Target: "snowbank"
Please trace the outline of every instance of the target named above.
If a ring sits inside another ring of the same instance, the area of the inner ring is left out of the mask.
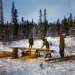
[[[4,58],[0,58],[0,73],[1,73],[0,75],[2,75],[2,73],[4,73],[3,75],[75,75],[75,62],[74,60],[66,61],[62,62],[56,61],[45,62],[45,58],[43,57],[36,59],[32,59],[26,60],[23,58],[18,59]],[[2,50],[6,51],[9,50],[7,51],[12,51],[11,47],[19,47],[17,46],[22,47],[29,47],[28,41],[27,39],[23,39],[25,40],[15,41],[11,42],[6,45],[3,45],[0,41],[0,51],[4,51]],[[49,37],[47,37],[47,40],[53,44],[51,46],[50,44],[50,49],[52,49],[56,50],[56,53],[51,55],[54,57],[59,56],[60,56],[59,53],[59,38],[57,37],[53,38]],[[66,45],[65,51],[68,53],[71,53],[68,51],[72,50],[70,51],[74,51],[75,49],[72,48],[75,46],[75,43],[74,38],[70,37],[66,37],[65,39]],[[42,44],[42,41],[40,40],[35,40],[34,42],[34,46],[32,47],[37,48],[35,47],[40,48],[41,48]]]

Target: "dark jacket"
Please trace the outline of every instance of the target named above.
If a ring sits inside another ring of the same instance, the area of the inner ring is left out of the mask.
[[[33,45],[33,37],[29,37],[29,44],[32,45]]]

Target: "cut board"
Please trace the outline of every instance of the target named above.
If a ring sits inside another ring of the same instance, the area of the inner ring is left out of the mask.
[[[48,61],[55,61],[53,60],[62,61],[67,61],[73,59],[71,60],[75,60],[75,55],[73,55],[69,56],[61,57],[48,59],[44,60],[47,62]]]
[[[27,51],[36,51],[40,52],[41,51],[48,51],[48,49],[46,48],[17,48],[19,49]],[[49,52],[53,53],[57,52],[54,50],[49,50]]]

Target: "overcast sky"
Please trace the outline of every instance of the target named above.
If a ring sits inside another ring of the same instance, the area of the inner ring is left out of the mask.
[[[17,8],[18,14],[18,18],[20,22],[22,16],[23,18],[24,16],[24,20],[28,20],[27,19],[30,21],[31,21],[33,17],[34,22],[37,23],[39,20],[39,11],[41,8],[43,14],[45,8],[46,10],[47,16],[47,20],[50,22],[56,22],[58,18],[61,20],[65,17],[63,16],[69,17],[70,13],[72,13],[74,18],[75,14],[75,3],[74,5],[75,1],[75,0],[13,0],[15,5],[16,10]],[[3,2],[3,13],[5,23],[6,21],[10,21],[11,17],[11,10],[12,4],[12,0],[2,0]]]

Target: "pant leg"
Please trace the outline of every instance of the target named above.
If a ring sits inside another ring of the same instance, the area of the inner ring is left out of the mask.
[[[59,50],[61,51],[59,52],[61,57],[64,57],[64,49],[61,49],[63,50]]]
[[[29,44],[29,48],[32,48],[32,46],[33,45]]]
[[[63,48],[61,55],[62,53],[62,57],[64,57],[64,50]]]
[[[32,49],[32,44],[31,47]]]

